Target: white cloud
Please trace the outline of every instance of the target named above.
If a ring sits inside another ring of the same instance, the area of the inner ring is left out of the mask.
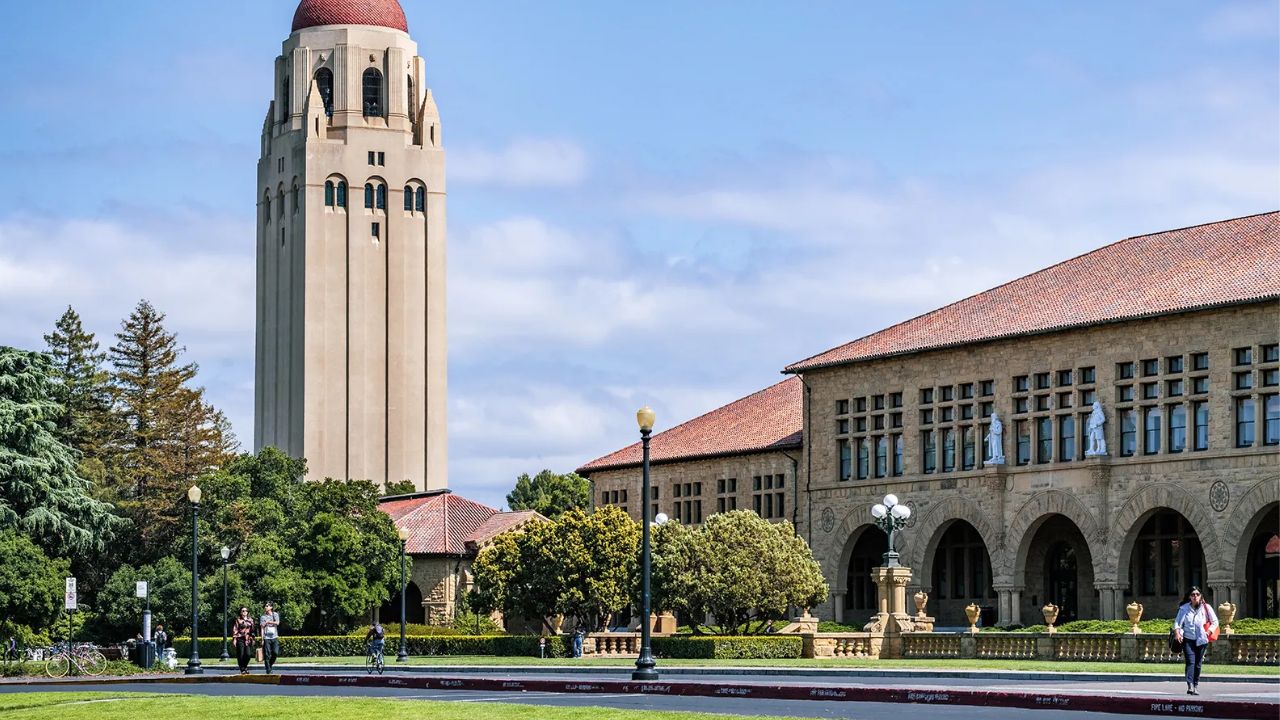
[[[450,180],[469,184],[508,187],[569,187],[579,185],[588,177],[589,163],[586,151],[578,144],[570,140],[549,138],[519,138],[499,150],[463,147],[450,149]]]

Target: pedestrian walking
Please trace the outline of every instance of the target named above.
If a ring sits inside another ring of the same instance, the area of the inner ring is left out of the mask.
[[[168,637],[163,624],[157,624],[153,633],[152,639],[156,646],[159,652],[163,652],[164,648],[167,647]]]
[[[240,607],[239,616],[234,622],[232,636],[236,651],[240,674],[249,674],[248,667],[254,648],[255,635],[254,630],[254,622],[250,615],[248,607]]]
[[[1218,636],[1218,619],[1215,612],[1203,598],[1199,588],[1193,586],[1179,608],[1174,623],[1174,630],[1178,641],[1182,643],[1185,665],[1185,675],[1188,695],[1198,695],[1198,687],[1203,659],[1211,640]]]
[[[273,665],[280,652],[278,629],[280,624],[280,618],[271,602],[267,602],[264,607],[264,612],[260,618],[259,625],[261,631],[263,647],[263,659],[266,674],[271,674]]]
[[[572,657],[577,658],[583,658],[585,630],[580,624],[574,632],[572,647]]]

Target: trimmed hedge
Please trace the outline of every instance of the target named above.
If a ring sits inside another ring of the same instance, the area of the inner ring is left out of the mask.
[[[723,659],[768,659],[801,658],[803,650],[803,638],[797,635],[768,635],[764,636],[744,636],[740,637],[722,636],[657,637],[652,639],[653,652],[660,658]]]
[[[436,635],[432,636],[406,636],[407,653],[417,656],[482,655],[501,656],[539,656],[539,636],[527,635],[463,636]],[[363,636],[281,636],[281,657],[359,657],[365,655],[366,647]],[[546,657],[568,657],[566,637],[551,636],[547,638]],[[215,657],[221,654],[222,642],[220,637],[212,639],[201,638],[200,653],[202,658]],[[180,659],[190,653],[190,638],[177,638],[173,644]],[[389,633],[386,638],[387,652],[395,652],[399,646],[399,633]]]

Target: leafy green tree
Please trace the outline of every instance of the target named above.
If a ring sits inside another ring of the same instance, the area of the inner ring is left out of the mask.
[[[112,507],[91,497],[89,483],[77,474],[77,452],[58,440],[55,426],[64,411],[53,399],[55,391],[51,361],[47,355],[0,346],[0,526],[16,529],[53,556],[63,556],[102,548],[123,525],[111,512]]]
[[[141,618],[146,601],[136,597],[135,585],[138,580],[148,580],[153,623],[163,623],[171,635],[189,633],[191,614],[191,569],[173,557],[163,557],[155,562],[138,567],[123,565],[113,573],[99,594],[99,633],[109,638],[131,638],[141,627]],[[213,573],[209,565],[202,574],[199,612],[201,619],[202,635],[210,635],[215,623],[220,627],[221,577]],[[214,616],[211,585],[216,584],[218,614]]]
[[[412,480],[407,480],[393,481],[389,480],[385,482],[385,488],[384,497],[411,494],[417,492],[417,487]]]
[[[28,638],[31,630],[43,630],[54,624],[61,612],[64,580],[69,571],[69,562],[64,559],[52,560],[30,539],[11,530],[0,531],[0,634],[0,638],[15,634]]]
[[[102,351],[94,335],[84,329],[80,316],[69,306],[57,322],[53,332],[44,336],[52,362],[55,385],[54,398],[66,410],[57,423],[59,439],[81,453],[80,473],[100,486],[107,474],[108,453],[113,434],[119,436],[116,419],[112,412],[112,393],[110,375],[105,368],[106,353]]]
[[[808,608],[825,601],[829,589],[811,550],[788,522],[770,523],[752,512],[743,510],[712,515],[699,529],[663,525],[655,535],[653,593],[659,607],[679,612],[683,616],[697,619],[711,613],[724,631],[738,633],[760,632],[769,620],[783,618],[788,607]]]
[[[545,469],[532,478],[527,473],[520,475],[513,490],[507,496],[507,503],[511,510],[534,510],[549,518],[553,518],[571,509],[587,509],[590,505],[590,484],[586,479],[572,472],[561,475]]]
[[[505,533],[480,552],[472,568],[475,583],[469,602],[477,612],[501,611],[509,617],[543,618],[559,615],[575,618],[580,626],[590,629],[600,628],[610,615],[626,607],[633,593],[640,534],[638,526],[626,513],[615,507],[604,507],[589,515],[580,510],[570,510],[551,522],[531,524],[520,530]]]
[[[199,475],[217,468],[229,458],[235,442],[221,413],[205,402],[203,388],[191,386],[199,368],[194,363],[180,364],[178,360],[184,349],[177,345],[177,338],[163,327],[164,315],[143,299],[123,324],[110,351],[117,413],[122,422],[123,434],[118,440],[119,476],[116,480],[119,503],[138,528],[137,556],[148,560],[164,554],[183,525],[186,489]]]

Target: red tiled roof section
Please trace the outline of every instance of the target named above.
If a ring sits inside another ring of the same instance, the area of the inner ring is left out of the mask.
[[[683,460],[747,452],[800,447],[801,442],[802,416],[801,381],[793,377],[651,437],[650,462]],[[595,460],[579,469],[581,473],[638,465],[642,462],[642,444],[638,442],[623,449]]]
[[[411,554],[437,554],[458,555],[467,554],[466,541],[494,515],[499,514],[497,510],[448,492],[381,502],[380,509],[389,515],[398,528],[408,529],[409,535],[406,544],[406,551]]]
[[[521,511],[500,512],[491,516],[465,539],[465,544],[470,548],[483,545],[503,533],[521,526],[528,522],[536,520],[546,520],[546,518],[536,511],[527,510]]]
[[[386,27],[408,32],[407,22],[403,9],[397,0],[302,0],[296,9],[291,31],[297,31],[305,28],[328,25],[365,25]]]
[[[965,299],[788,366],[786,372],[798,372],[895,355],[1108,322],[1140,318],[1280,297],[1280,213],[1273,212],[1175,230],[1128,238]]]

